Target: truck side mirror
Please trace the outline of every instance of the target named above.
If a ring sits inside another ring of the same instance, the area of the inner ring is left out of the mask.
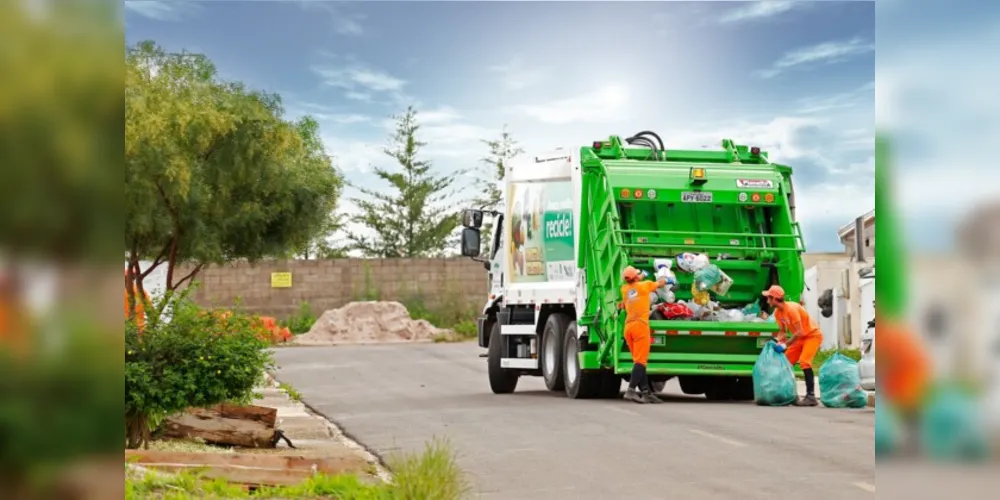
[[[462,232],[461,241],[461,252],[463,257],[478,257],[481,252],[480,231],[475,228],[465,227]]]
[[[483,221],[483,213],[481,210],[471,209],[467,209],[463,211],[462,218],[462,225],[466,228],[478,229],[482,227]]]

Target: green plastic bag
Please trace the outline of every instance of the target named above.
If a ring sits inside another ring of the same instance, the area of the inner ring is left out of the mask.
[[[901,424],[898,418],[892,410],[887,407],[885,403],[876,405],[875,414],[875,454],[876,458],[884,457],[892,455],[896,450],[899,445]]]
[[[924,450],[931,459],[944,461],[981,460],[989,458],[989,436],[982,417],[982,412],[974,396],[958,388],[944,387],[932,397],[924,413],[920,427],[921,441]]]
[[[862,408],[867,406],[868,394],[861,386],[860,375],[857,362],[838,352],[833,355],[821,368],[819,373],[820,399],[824,406],[832,408]]]
[[[753,378],[754,396],[756,404],[763,406],[786,406],[794,402],[797,397],[797,388],[793,368],[785,356],[775,350],[776,343],[772,340],[767,343],[762,350],[760,355],[755,363],[752,373]]]

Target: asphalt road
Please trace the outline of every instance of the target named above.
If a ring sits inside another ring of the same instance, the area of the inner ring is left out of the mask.
[[[376,453],[385,456],[395,451],[420,452],[432,436],[447,437],[456,449],[460,465],[467,472],[478,498],[526,500],[537,499],[795,499],[854,499],[875,497],[874,410],[849,410],[787,407],[779,408],[758,407],[750,403],[718,403],[682,394],[674,382],[667,385],[664,405],[638,405],[620,400],[572,400],[546,390],[541,378],[522,378],[515,394],[499,396],[489,390],[485,363],[476,344],[422,344],[418,345],[287,348],[277,350],[278,378],[296,388],[308,403]]]

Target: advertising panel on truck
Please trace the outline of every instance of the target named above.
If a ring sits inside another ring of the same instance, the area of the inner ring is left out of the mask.
[[[573,225],[572,187],[569,180],[545,182],[512,182],[509,189],[507,216],[507,240],[508,244],[507,273],[512,283],[533,283],[570,281],[574,279],[575,263]]]

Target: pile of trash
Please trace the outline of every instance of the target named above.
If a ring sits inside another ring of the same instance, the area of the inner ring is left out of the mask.
[[[425,320],[413,320],[405,306],[398,302],[389,301],[381,302],[352,302],[340,308],[326,311],[314,324],[309,332],[296,337],[293,343],[303,345],[322,345],[364,343],[385,343],[432,340],[439,335],[446,335],[450,331],[438,328]]]
[[[773,322],[773,318],[762,312],[758,302],[754,302],[741,309],[727,309],[722,307],[718,301],[712,300],[712,294],[725,297],[733,284],[733,280],[716,265],[712,264],[706,254],[684,253],[676,257],[676,266],[679,271],[693,274],[693,281],[691,287],[692,301],[677,300],[674,292],[678,289],[679,283],[673,269],[674,259],[654,259],[655,279],[665,279],[668,285],[659,289],[651,296],[651,311],[650,318],[656,320],[686,320],[732,322]]]

